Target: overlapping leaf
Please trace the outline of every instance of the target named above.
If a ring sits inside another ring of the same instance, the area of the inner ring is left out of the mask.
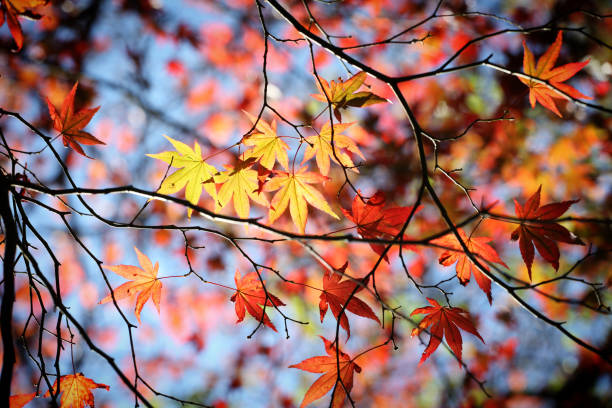
[[[386,203],[385,194],[381,191],[377,191],[370,199],[364,200],[359,194],[354,197],[351,210],[342,209],[343,215],[357,225],[357,231],[363,238],[370,239],[392,239],[399,234],[403,226],[412,211],[413,207],[398,207],[384,208]],[[384,251],[385,246],[380,244],[370,244],[371,248],[380,256]],[[388,262],[388,258],[386,254],[384,259]]]
[[[60,132],[64,146],[69,146],[78,153],[89,158],[85,153],[79,143],[86,145],[106,144],[82,129],[87,125],[98,110],[100,106],[90,109],[82,109],[75,113],[74,110],[74,100],[78,83],[77,81],[64,100],[59,113],[49,99],[46,99],[51,118],[53,122],[53,126],[56,131]]]
[[[523,68],[525,73],[534,77],[547,81],[552,86],[575,98],[579,98],[592,99],[592,98],[583,94],[574,88],[568,85],[563,83],[574,75],[590,62],[587,60],[582,62],[570,63],[554,68],[553,67],[559,55],[562,45],[562,32],[559,31],[555,41],[539,59],[536,65],[533,54],[523,40],[524,53]],[[565,99],[566,97],[558,92],[550,88],[546,84],[535,82],[529,78],[518,78],[529,87],[529,98],[532,108],[535,107],[536,101],[560,117],[562,116],[555,105],[554,98]]]
[[[491,289],[491,280],[479,270],[467,256],[454,234],[451,233],[441,238],[432,240],[431,243],[446,247],[453,250],[446,250],[439,256],[439,263],[445,266],[449,266],[457,262],[456,269],[457,276],[461,284],[465,286],[470,280],[472,273],[480,289],[486,294],[490,304],[492,302]],[[459,234],[463,242],[465,242],[468,249],[473,254],[482,258],[480,262],[487,271],[490,270],[488,266],[483,260],[502,265],[508,267],[501,259],[495,249],[488,244],[493,239],[486,237],[468,237],[462,229],[458,229]]]
[[[579,200],[564,201],[540,206],[540,199],[541,185],[536,192],[528,199],[524,206],[519,205],[518,201],[514,200],[516,216],[521,220],[521,224],[512,232],[511,239],[519,242],[519,246],[522,257],[527,267],[530,279],[531,279],[531,269],[535,254],[534,245],[540,255],[558,271],[560,253],[555,241],[578,245],[585,245],[582,241],[564,227],[554,221],[567,211],[571,205]]]
[[[257,120],[257,118],[247,112],[244,112],[253,124],[257,123],[255,128],[256,132],[252,133],[243,139],[243,143],[248,146],[254,146],[244,153],[244,159],[253,157],[257,159],[262,166],[269,170],[273,168],[275,161],[278,161],[286,171],[288,168],[288,158],[287,151],[289,147],[277,134],[277,125],[274,119],[270,125],[262,119]]]
[[[274,295],[268,293],[268,298],[256,272],[251,272],[242,277],[237,269],[234,277],[237,290],[231,297],[231,301],[235,303],[235,309],[238,319],[236,323],[242,322],[245,316],[245,310],[259,322],[261,322],[275,331],[277,330],[264,311],[263,306],[269,307],[274,306],[282,306],[285,304]]]
[[[265,206],[269,205],[267,198],[260,191],[258,184],[258,174],[256,170],[252,170],[251,167],[255,162],[255,158],[250,158],[244,161],[240,161],[234,166],[226,165],[227,170],[219,174],[215,179],[216,182],[222,184],[217,196],[216,208],[215,211],[219,211],[233,198],[234,209],[240,218],[248,218],[250,210],[250,199],[261,205]]]
[[[354,166],[352,159],[343,149],[345,149],[360,156],[363,160],[365,158],[353,140],[342,133],[353,124],[351,123],[333,125],[333,148],[332,145],[332,128],[327,122],[318,134],[306,138],[308,145],[304,154],[303,163],[315,156],[317,165],[322,175],[327,176],[330,168],[330,160],[356,172],[359,172]]]
[[[363,84],[366,78],[366,73],[362,71],[356,74],[344,82],[339,78],[337,82],[333,80],[329,84],[324,78],[319,78],[316,81],[320,94],[313,94],[312,96],[319,101],[332,104],[334,108],[334,114],[338,121],[342,121],[341,116],[340,109],[350,107],[364,107],[375,104],[387,102],[386,99],[367,91],[356,92]]]
[[[424,314],[426,315],[416,328],[413,329],[412,336],[418,335],[424,330],[430,327],[430,341],[423,353],[419,363],[420,366],[439,346],[443,338],[445,338],[449,346],[460,362],[462,357],[462,337],[459,328],[476,336],[484,343],[484,341],[473,324],[468,318],[468,313],[461,308],[451,307],[443,307],[435,299],[427,298],[431,306],[424,307],[415,309],[410,316],[418,314]]]
[[[327,354],[327,356],[319,356],[308,358],[300,363],[289,366],[291,368],[295,368],[314,373],[325,373],[315,381],[307,391],[300,406],[302,408],[321,398],[331,390],[337,384],[331,406],[333,408],[340,408],[345,400],[346,394],[345,389],[349,391],[352,389],[354,372],[361,373],[361,367],[351,360],[350,356],[338,349],[338,357],[336,354],[336,347],[328,340],[320,336],[324,343]],[[338,377],[340,377],[342,384],[338,383]]]
[[[110,387],[107,385],[95,382],[79,373],[75,375],[65,375],[60,378],[60,390],[61,394],[60,399],[60,408],[85,408],[86,406],[95,407],[94,398],[93,394],[91,390],[99,388],[105,389],[108,391]],[[53,386],[53,390],[57,390],[57,379]],[[51,395],[48,390],[44,396],[47,397]]]
[[[289,206],[291,216],[294,223],[303,234],[304,232],[308,214],[307,203],[327,213],[337,219],[339,218],[331,209],[322,194],[314,187],[310,184],[322,183],[328,178],[318,173],[307,172],[307,167],[303,167],[296,172],[290,172],[279,171],[275,172],[275,176],[265,186],[266,191],[277,191],[270,202],[269,222],[272,223],[281,216],[288,206]]]
[[[36,395],[35,391],[34,393],[22,394],[14,395],[9,397],[9,408],[21,408],[28,404]]]
[[[5,18],[9,29],[17,46],[16,50],[19,51],[23,45],[23,35],[19,21],[17,16],[25,16],[32,19],[39,19],[42,17],[34,12],[35,9],[47,3],[49,0],[2,0],[0,4],[0,26],[3,25]]]
[[[217,196],[214,180],[214,175],[218,172],[213,166],[208,164],[203,160],[200,146],[196,140],[193,149],[181,142],[164,135],[164,136],[174,147],[177,151],[167,151],[156,154],[147,154],[147,156],[161,160],[175,168],[179,169],[165,179],[157,192],[168,195],[173,194],[185,188],[185,199],[196,206],[198,204],[203,188],[215,201]],[[190,217],[193,210],[188,208],[188,216]]]
[[[132,297],[138,293],[135,309],[135,314],[139,322],[141,310],[147,301],[151,298],[159,314],[160,311],[160,301],[161,297],[162,283],[157,277],[159,266],[158,262],[153,266],[149,258],[134,247],[137,256],[142,269],[131,265],[101,266],[129,280],[129,281],[119,286],[113,291],[115,299],[119,300]],[[112,301],[111,295],[108,295],[98,303],[102,304]]]
[[[348,263],[346,263],[338,270],[342,273],[335,272],[331,273],[326,269],[323,279],[323,290],[320,296],[320,301],[319,305],[321,322],[322,323],[329,306],[336,320],[345,306],[345,310],[340,319],[340,325],[347,331],[347,338],[350,337],[350,328],[346,312],[349,311],[359,316],[369,318],[379,323],[380,321],[369,306],[355,295],[365,288],[350,280],[342,280],[342,275],[346,270]],[[366,285],[367,281],[362,283]]]

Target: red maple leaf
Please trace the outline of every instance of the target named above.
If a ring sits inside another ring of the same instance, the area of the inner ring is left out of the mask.
[[[446,250],[439,256],[439,263],[445,266],[450,266],[457,262],[456,269],[457,276],[461,284],[465,286],[470,280],[472,273],[480,289],[486,294],[490,304],[492,302],[491,289],[491,280],[477,268],[464,252],[459,242],[453,233],[451,233],[443,237],[431,241],[431,243],[449,248],[451,250]],[[493,239],[486,237],[468,237],[462,229],[458,228],[459,235],[471,253],[487,261],[508,267],[500,258],[496,250],[487,243]],[[480,262],[488,272],[489,268],[484,262]]]
[[[534,258],[534,245],[540,255],[558,271],[559,265],[559,249],[555,241],[578,245],[585,245],[582,241],[564,227],[555,222],[551,222],[559,217],[568,210],[570,206],[579,200],[574,200],[548,204],[540,207],[540,200],[541,184],[538,189],[527,201],[523,207],[515,199],[515,212],[520,221],[520,225],[510,234],[513,241],[519,240],[520,251],[527,268],[531,280],[531,269]]]
[[[431,326],[430,333],[431,334],[430,341],[423,353],[419,363],[420,366],[438,347],[444,337],[461,365],[462,349],[462,337],[459,328],[476,336],[484,343],[484,341],[471,321],[467,318],[468,312],[460,308],[452,307],[443,307],[435,299],[427,298],[428,302],[433,305],[415,309],[410,316],[417,314],[426,314],[425,318],[419,323],[418,327],[413,329],[411,336],[419,335],[422,331]]]
[[[338,357],[336,354],[336,347],[328,340],[320,336],[325,345],[327,356],[317,356],[306,359],[300,363],[289,366],[291,368],[295,368],[314,373],[326,373],[315,381],[307,391],[300,406],[302,408],[311,403],[321,398],[326,394],[337,384],[331,405],[332,408],[341,408],[346,395],[345,389],[351,391],[353,384],[353,376],[354,372],[361,373],[361,367],[351,360],[349,355],[343,352],[338,347]],[[342,384],[338,383],[338,377],[340,377]]]
[[[392,239],[400,233],[401,229],[412,211],[413,207],[395,207],[384,209],[386,203],[384,192],[378,190],[371,198],[364,202],[359,193],[354,198],[351,210],[342,209],[343,215],[357,225],[357,230],[361,237],[368,239]],[[371,248],[379,255],[383,254],[385,246],[380,244],[370,244]],[[385,255],[384,259],[388,262],[388,257]]]
[[[49,99],[47,99],[48,108],[53,122],[53,126],[56,131],[60,132],[64,146],[69,146],[78,153],[89,158],[84,152],[79,143],[87,145],[106,144],[89,133],[82,130],[90,121],[99,108],[99,106],[91,109],[82,109],[75,114],[73,104],[78,83],[77,81],[71,90],[64,100],[61,109],[59,113]]]
[[[341,273],[345,273],[348,263],[347,261],[337,272],[331,273],[326,270],[323,279],[323,290],[320,296],[320,301],[319,305],[321,322],[322,322],[329,307],[337,320],[344,305],[346,305],[345,310],[340,319],[340,325],[347,333],[347,341],[350,336],[350,328],[346,312],[349,311],[357,315],[371,319],[380,323],[380,321],[368,305],[355,295],[365,287],[360,286],[355,290],[358,285],[355,281],[347,280],[341,281],[342,277]],[[347,303],[349,297],[352,293],[353,295]],[[363,284],[368,284],[366,280]]]
[[[579,98],[592,99],[592,98],[583,94],[574,88],[568,85],[563,83],[574,75],[590,62],[589,60],[567,64],[554,68],[552,68],[558,58],[562,44],[562,32],[559,31],[555,41],[539,59],[536,64],[532,53],[523,40],[524,53],[523,68],[525,73],[534,77],[547,81],[552,86],[575,98]],[[532,108],[535,107],[536,101],[560,117],[562,117],[556,106],[553,98],[565,99],[565,96],[548,87],[546,84],[536,82],[531,79],[518,77],[520,80],[529,87],[529,98]]]
[[[23,45],[23,35],[20,23],[19,24],[18,16],[24,16],[30,19],[40,19],[42,16],[36,13],[35,10],[49,1],[47,0],[2,0],[0,3],[0,26],[2,26],[6,17],[7,24],[13,38],[17,46],[15,51],[19,51]]]
[[[28,404],[36,395],[36,394],[37,393],[34,392],[27,394],[20,394],[12,396],[9,397],[9,408],[21,408]]]
[[[236,270],[235,279],[237,290],[231,297],[231,301],[235,303],[235,309],[238,319],[236,323],[242,322],[245,316],[245,310],[253,317],[260,322],[262,322],[267,326],[276,331],[274,324],[270,320],[266,313],[264,313],[262,306],[270,307],[271,305],[278,306],[284,306],[283,302],[275,296],[269,293],[267,298],[257,273],[252,272],[242,277],[238,270]]]

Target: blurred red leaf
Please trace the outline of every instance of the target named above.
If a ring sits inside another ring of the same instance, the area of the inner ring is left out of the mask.
[[[21,408],[25,406],[27,404],[37,395],[34,391],[33,393],[10,396],[9,401],[9,408]]]
[[[0,7],[0,26],[3,25],[5,18],[9,29],[17,46],[16,51],[19,51],[23,45],[23,35],[19,21],[17,16],[22,15],[32,19],[38,19],[42,16],[35,14],[33,10],[40,6],[46,4],[49,0],[2,0]]]

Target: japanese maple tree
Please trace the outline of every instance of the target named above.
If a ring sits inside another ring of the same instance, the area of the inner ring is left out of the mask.
[[[610,130],[612,126],[610,5],[605,2],[549,2],[206,0],[197,2],[0,0],[0,253],[2,262],[0,407],[201,406],[205,407],[408,406],[603,406],[611,400],[612,348],[610,241]]]

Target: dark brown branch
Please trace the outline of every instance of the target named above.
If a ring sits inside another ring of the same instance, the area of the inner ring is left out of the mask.
[[[12,318],[15,295],[14,265],[17,245],[17,230],[14,218],[10,208],[10,183],[5,175],[0,175],[0,215],[3,221],[5,237],[5,249],[3,263],[3,285],[4,289],[0,309],[0,329],[3,347],[2,370],[0,376],[0,406],[9,406],[9,399],[14,365],[16,360],[12,328],[13,319]]]

